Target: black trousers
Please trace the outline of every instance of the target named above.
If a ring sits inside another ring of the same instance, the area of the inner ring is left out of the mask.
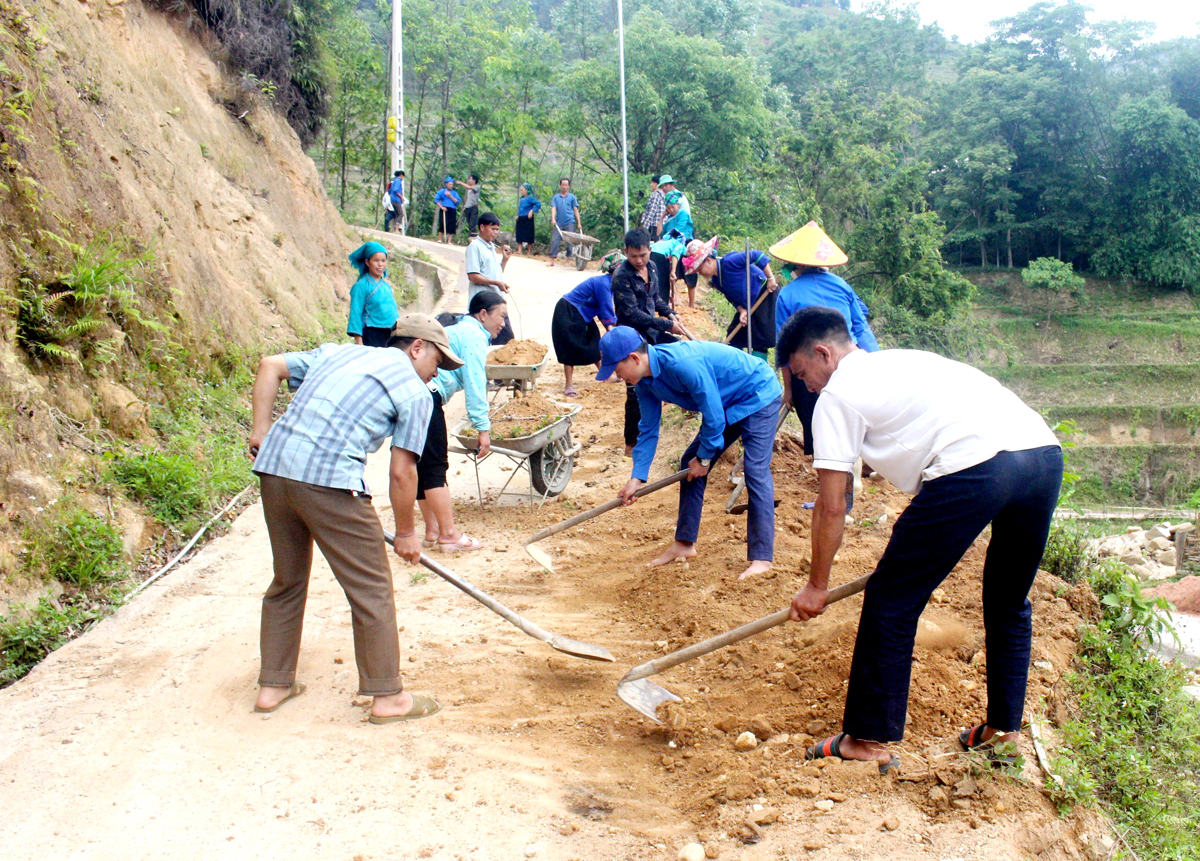
[[[376,327],[364,325],[362,335],[363,345],[373,347],[386,347],[389,340],[392,334],[394,327]]]
[[[634,386],[626,385],[626,394],[624,418],[624,441],[626,446],[632,446],[636,444],[638,436],[638,427],[641,417],[640,408]]]
[[[812,425],[816,402],[819,397],[819,393],[810,392],[801,380],[793,376],[791,389],[793,406],[802,425],[804,439],[803,448],[804,454],[812,456],[814,441]],[[784,372],[791,374],[790,370],[785,367]]]
[[[1031,605],[1027,597],[1043,554],[1062,479],[1063,463],[1062,449],[1056,445],[1015,452],[1001,452],[982,464],[926,482],[895,524],[890,541],[867,586],[853,657],[842,730],[857,738],[887,743],[903,738],[917,622],[932,593],[989,523],[993,526],[982,577],[988,700],[986,723],[1000,732],[1016,731],[1021,727],[1031,648]]]

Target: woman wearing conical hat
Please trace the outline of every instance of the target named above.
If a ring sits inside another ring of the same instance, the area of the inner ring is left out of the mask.
[[[855,344],[867,352],[876,352],[880,348],[867,319],[868,307],[846,281],[829,271],[830,267],[839,266],[848,262],[848,257],[813,220],[770,248],[771,255],[786,262],[783,270],[794,275],[793,279],[778,291],[775,310],[776,335],[792,315],[802,308],[816,306],[833,308],[843,314]],[[783,365],[784,404],[794,404],[804,430],[804,452],[810,456],[813,452],[812,418],[818,394],[809,392],[803,384],[796,385],[788,368]]]

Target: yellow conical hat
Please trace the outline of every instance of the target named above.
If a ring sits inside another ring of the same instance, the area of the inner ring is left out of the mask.
[[[848,262],[848,257],[826,234],[815,221],[811,221],[804,226],[771,247],[769,252],[775,257],[787,262],[810,266],[828,267],[841,265]]]

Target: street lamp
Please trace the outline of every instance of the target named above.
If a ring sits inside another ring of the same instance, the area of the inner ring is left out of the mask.
[[[618,33],[619,39],[619,56],[621,99],[622,159],[623,183],[624,218],[624,228],[627,233],[629,229],[629,205],[628,170],[625,77],[623,12],[622,0],[617,0]]]

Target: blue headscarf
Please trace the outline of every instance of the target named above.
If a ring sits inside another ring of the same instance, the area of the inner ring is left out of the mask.
[[[348,256],[349,262],[359,271],[360,275],[367,275],[367,260],[378,253],[388,254],[387,250],[381,243],[370,241],[365,243]]]

